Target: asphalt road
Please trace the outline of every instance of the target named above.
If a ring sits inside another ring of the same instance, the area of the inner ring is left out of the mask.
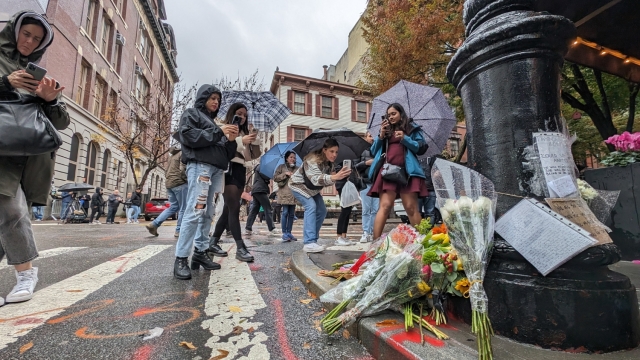
[[[0,306],[0,359],[286,359],[372,359],[354,337],[345,338],[343,334],[328,337],[319,331],[318,322],[322,315],[321,303],[305,290],[304,286],[289,269],[290,254],[302,247],[301,242],[280,243],[265,235],[253,235],[248,244],[257,260],[252,264],[240,263],[233,257],[234,243],[229,239],[222,244],[232,253],[221,261],[222,269],[214,272],[196,271],[191,281],[175,280],[172,275],[175,245],[172,223],[168,222],[160,229],[160,237],[151,237],[142,225],[99,225],[77,224],[61,225],[47,222],[33,225],[41,257],[33,263],[39,268],[39,281],[34,298],[29,302]],[[15,283],[14,270],[3,262],[0,266],[0,295],[6,295]],[[324,238],[334,238],[335,228],[325,228],[321,234]],[[300,234],[301,221],[297,221],[294,233]],[[160,331],[161,335],[148,339],[144,337]],[[256,224],[254,230],[266,230],[264,226]],[[360,233],[354,228],[354,239]]]

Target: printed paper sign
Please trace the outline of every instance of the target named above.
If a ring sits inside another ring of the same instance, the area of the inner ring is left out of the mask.
[[[532,199],[524,199],[517,204],[501,217],[496,223],[495,231],[510,244],[530,263],[545,276],[587,248],[598,243],[588,232],[548,208],[544,205]]]
[[[585,201],[580,198],[562,199],[556,198],[554,199],[545,199],[551,208],[551,209],[564,217],[568,220],[580,227],[589,232],[592,237],[598,240],[598,244],[612,243],[612,240],[607,232],[607,227],[602,224],[596,217],[590,209]]]

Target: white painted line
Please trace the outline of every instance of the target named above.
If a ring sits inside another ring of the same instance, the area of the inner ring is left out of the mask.
[[[56,248],[39,251],[39,257],[33,261],[46,258],[54,256],[86,248],[87,247],[59,247]],[[5,257],[0,263],[0,270],[9,267],[13,268],[13,266],[7,265],[7,260]]]
[[[89,295],[153,256],[170,247],[170,245],[149,245],[118,257],[35,292],[33,299],[26,302],[6,305],[0,308],[0,349],[4,348],[43,323],[65,311],[68,307],[85,298]]]
[[[252,322],[251,318],[256,315],[256,310],[267,307],[254,280],[247,263],[235,260],[235,244],[221,244],[224,250],[229,251],[229,256],[220,262],[223,268],[212,272],[210,277],[208,295],[205,302],[205,312],[207,316],[214,318],[203,321],[202,328],[210,331],[213,336],[207,341],[206,346],[212,348],[211,358],[220,355],[218,349],[228,351],[227,358],[232,359],[243,359],[250,360],[254,359],[267,360],[271,358],[265,343],[268,337],[264,332],[259,331],[259,327],[264,324],[260,322]],[[231,335],[235,326],[240,326],[244,329],[240,335],[232,335],[224,342],[220,342],[221,337]],[[248,356],[236,358],[240,349],[249,348]],[[250,334],[246,331],[251,328],[255,330]]]

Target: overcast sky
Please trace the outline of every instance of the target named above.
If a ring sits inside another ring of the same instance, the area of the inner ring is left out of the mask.
[[[322,65],[335,64],[347,48],[348,35],[365,8],[367,0],[165,0],[168,21],[174,28],[178,51],[178,72],[187,84],[210,82],[224,76],[236,79],[239,71],[241,77],[248,76],[258,69],[267,91],[277,65],[281,71],[319,78],[323,72]]]

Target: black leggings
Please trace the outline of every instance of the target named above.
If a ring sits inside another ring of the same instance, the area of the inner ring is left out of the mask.
[[[226,185],[224,189],[223,196],[224,202],[223,211],[214,229],[213,237],[219,239],[226,228],[229,229],[231,232],[238,248],[245,247],[241,234],[241,229],[239,217],[240,213],[240,202],[243,189],[242,189],[235,185]]]
[[[351,207],[341,208],[337,225],[337,234],[340,235],[347,233],[350,218],[353,206],[349,206]],[[341,196],[342,189],[340,189],[339,192],[339,196]]]

